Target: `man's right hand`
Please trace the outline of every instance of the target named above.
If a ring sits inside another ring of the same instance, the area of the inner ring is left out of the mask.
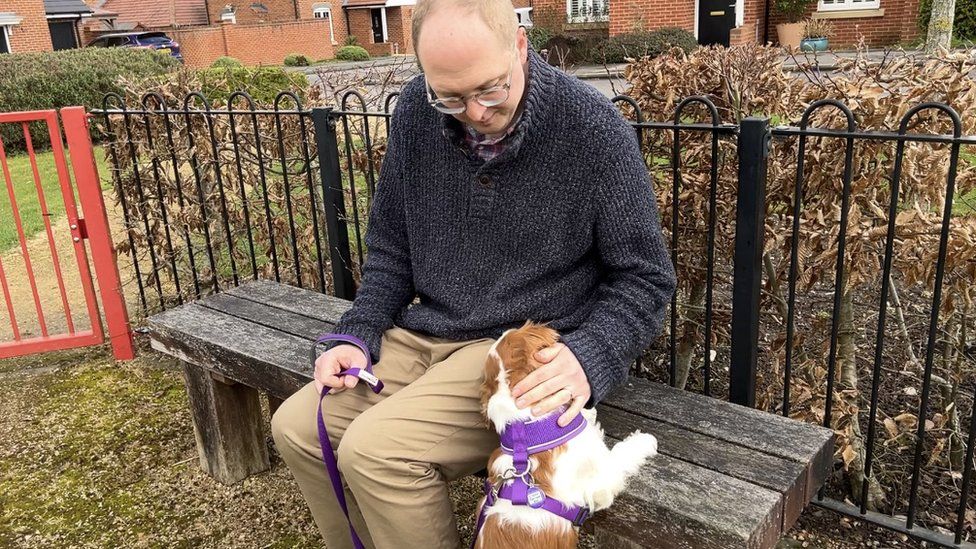
[[[341,371],[356,367],[365,369],[367,362],[366,356],[360,348],[353,345],[341,344],[325,352],[316,359],[314,371],[314,382],[317,390],[321,395],[324,387],[330,387],[332,393],[337,393],[347,388],[354,388],[359,381],[358,377],[350,375],[341,377],[336,375]]]

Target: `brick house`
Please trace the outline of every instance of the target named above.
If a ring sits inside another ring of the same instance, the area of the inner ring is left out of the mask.
[[[82,44],[81,33],[81,22],[92,16],[93,10],[81,0],[5,0],[0,5],[0,53],[42,51],[47,51],[76,48]]]
[[[776,42],[776,23],[785,22],[785,17],[776,12],[774,0],[532,0],[532,20],[558,33],[576,34],[585,33],[614,36],[638,30],[652,30],[663,27],[680,27],[692,32],[701,44],[731,44]],[[918,37],[919,0],[811,0],[807,13],[808,18],[830,19],[834,29],[830,44],[835,47],[855,44],[861,36],[871,46],[883,46],[911,41]]]

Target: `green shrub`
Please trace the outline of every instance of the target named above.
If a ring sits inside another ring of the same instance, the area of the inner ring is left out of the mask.
[[[229,68],[242,67],[243,65],[239,60],[233,57],[227,56],[221,56],[214,61],[211,65],[211,68]]]
[[[354,46],[359,45],[358,42],[357,36],[352,34],[349,34],[344,42],[343,46]]]
[[[288,54],[284,59],[283,64],[286,66],[309,66],[310,62],[308,58],[304,55],[296,53]]]
[[[198,71],[200,90],[212,104],[219,105],[225,104],[230,94],[237,90],[247,92],[258,105],[271,105],[278,94],[283,91],[292,91],[302,99],[306,99],[309,86],[306,76],[301,73],[288,72],[283,69],[275,67],[230,67],[228,68],[211,68]],[[284,100],[283,108],[292,108],[290,101]]]
[[[549,41],[552,37],[552,34],[549,29],[538,25],[537,25],[527,30],[527,36],[529,41],[533,48],[537,51],[544,49]]]
[[[976,0],[956,0],[953,27],[953,38],[959,40],[976,40]],[[931,16],[932,0],[921,0],[919,10],[919,27],[922,32],[922,36],[923,42],[927,31],[928,26]]]
[[[369,52],[360,46],[350,45],[341,48],[337,51],[335,57],[338,59],[348,61],[365,61],[370,59]]]
[[[799,22],[806,13],[808,5],[809,5],[811,0],[775,0],[776,11],[786,16],[789,22],[794,23]]]
[[[20,111],[61,108],[66,106],[79,105],[91,108],[101,108],[104,95],[110,92],[121,93],[120,79],[138,79],[169,72],[179,66],[179,62],[170,56],[140,49],[110,48],[86,48],[51,52],[0,54],[0,105],[3,111]],[[6,147],[18,149],[22,146],[23,138],[20,128],[4,124],[1,135]],[[47,144],[46,129],[38,127],[34,141],[35,145]]]
[[[672,28],[668,27],[648,32],[637,32],[615,36],[591,50],[591,61],[598,63],[623,63],[627,58],[638,59],[644,57],[654,57],[674,47],[678,47],[688,53],[698,47],[697,40],[691,32],[680,28]]]

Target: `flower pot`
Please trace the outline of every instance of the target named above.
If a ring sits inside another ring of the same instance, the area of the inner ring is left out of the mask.
[[[801,51],[812,52],[819,52],[826,51],[828,47],[828,38],[811,38],[801,40],[800,47]]]
[[[801,40],[803,35],[804,25],[801,21],[796,23],[783,23],[777,24],[777,33],[780,45],[786,47],[799,48]]]

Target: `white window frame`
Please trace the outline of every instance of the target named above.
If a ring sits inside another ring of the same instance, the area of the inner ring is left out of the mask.
[[[313,5],[313,18],[320,19],[328,18],[330,34],[330,41],[336,44],[333,21],[331,10],[331,6],[327,5]]]
[[[609,13],[592,16],[580,16],[574,17],[572,14],[573,3],[575,2],[580,5],[584,5],[592,8],[597,5],[601,6],[609,6],[610,0],[566,0],[566,17],[567,23],[609,22]]]
[[[817,12],[844,11],[880,9],[880,0],[866,0],[862,1],[846,0],[834,0],[829,4],[825,4],[823,0],[818,0]]]
[[[13,50],[10,38],[10,25],[2,25],[0,28],[0,34],[2,34],[3,39],[6,44],[6,49],[8,53],[13,53]]]

